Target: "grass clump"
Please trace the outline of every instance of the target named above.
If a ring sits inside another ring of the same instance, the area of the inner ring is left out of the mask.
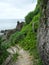
[[[19,54],[17,53],[15,54],[13,54],[12,60],[15,61],[18,59]]]

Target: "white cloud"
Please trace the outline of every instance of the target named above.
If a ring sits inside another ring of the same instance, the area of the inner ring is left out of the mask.
[[[0,19],[5,19],[3,18],[7,19],[14,18],[15,19],[20,18],[24,18],[26,14],[30,11],[34,10],[35,6],[36,6],[36,2],[34,3],[31,2],[28,0],[20,0],[22,1],[18,0],[4,0],[0,1]],[[29,5],[29,1],[30,3]]]

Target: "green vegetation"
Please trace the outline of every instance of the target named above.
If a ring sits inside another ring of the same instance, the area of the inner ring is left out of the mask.
[[[37,9],[33,12],[33,11],[29,13],[28,14],[25,18],[26,25],[27,24],[29,24],[32,20],[34,17],[35,16],[38,14],[39,10],[39,8],[35,8]]]
[[[4,61],[8,56],[9,54],[6,50],[2,45],[2,40],[3,42],[2,37],[0,37],[0,65],[3,63],[1,62],[5,62]]]
[[[19,54],[15,53],[17,54],[13,54],[12,60],[15,61],[16,61]]]
[[[25,18],[26,23],[29,24],[31,21],[34,15],[33,12],[32,12],[28,13],[28,14]]]
[[[37,3],[35,10],[30,12],[25,16],[25,20],[26,24],[28,24],[33,20],[34,16],[36,16],[40,11],[40,0],[36,0],[38,1],[38,5]]]
[[[40,15],[41,11],[40,13],[40,0],[38,0],[38,3],[35,10],[32,12],[28,13],[28,14],[25,18],[26,23],[25,21],[26,25],[25,24],[20,32],[16,32],[10,36],[9,42],[5,42],[7,43],[3,44],[3,48],[7,49],[9,47],[12,45],[18,44],[23,48],[26,50],[28,50],[30,52],[30,56],[31,54],[34,58],[33,57],[34,65],[42,65],[42,62],[39,56],[39,54],[37,48],[38,43],[37,42],[37,31],[39,23]],[[18,54],[14,55],[13,60],[16,60],[15,57],[19,56],[17,55]],[[34,22],[34,26],[33,28],[33,24]],[[4,55],[7,56],[7,54]],[[4,51],[4,53],[5,53],[5,52]],[[4,56],[4,58],[5,58],[5,57]],[[0,61],[1,61],[1,60],[0,59]],[[1,63],[0,62],[0,64],[1,64]]]
[[[34,55],[34,59],[33,60],[35,64],[33,65],[42,65],[42,63],[38,53],[37,46],[38,45],[37,40],[37,32],[39,21],[40,14],[39,12],[36,16],[35,15],[33,19],[30,23],[30,24],[25,25],[22,29],[21,31],[16,33],[11,36],[11,41],[14,43],[12,45],[18,44],[26,50],[28,50],[33,57]],[[35,22],[34,29],[33,29],[32,25],[34,21]],[[34,31],[33,32],[33,30],[34,30]],[[36,61],[37,60],[39,61]]]

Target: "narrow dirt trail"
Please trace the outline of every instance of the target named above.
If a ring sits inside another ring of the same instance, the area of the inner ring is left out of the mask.
[[[31,63],[33,63],[32,59],[30,58],[32,58],[29,53],[30,52],[26,51],[23,49],[18,45],[14,46],[16,47],[12,47],[6,50],[11,54],[15,54],[17,52],[19,55],[17,61],[11,65],[34,65]]]
[[[20,49],[19,52],[19,56],[17,62],[13,65],[32,65],[31,57],[30,56],[28,52],[22,49]]]

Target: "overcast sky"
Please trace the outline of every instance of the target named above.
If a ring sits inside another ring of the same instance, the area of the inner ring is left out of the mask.
[[[29,12],[34,10],[37,3],[37,0],[0,0],[0,19],[23,19],[27,14]]]

